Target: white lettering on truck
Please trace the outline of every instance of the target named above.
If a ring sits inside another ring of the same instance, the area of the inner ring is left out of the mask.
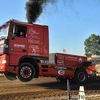
[[[64,60],[57,60],[57,64],[62,65],[64,65]]]
[[[83,58],[79,58],[78,61],[80,63],[82,63],[83,60],[81,59]]]
[[[25,48],[25,45],[18,44],[14,44],[14,47],[21,48]]]

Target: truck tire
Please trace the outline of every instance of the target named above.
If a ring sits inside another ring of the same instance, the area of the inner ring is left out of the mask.
[[[5,77],[9,80],[12,81],[17,80],[16,75],[17,74],[9,73],[4,73]]]
[[[18,73],[17,76],[18,77],[20,81],[24,82],[28,82],[32,80],[34,78],[35,74],[35,69],[33,65],[29,63],[22,63],[19,67]]]
[[[74,76],[75,82],[80,84],[81,83],[86,83],[88,78],[88,77],[87,73],[85,69],[78,69],[75,74],[75,78]]]

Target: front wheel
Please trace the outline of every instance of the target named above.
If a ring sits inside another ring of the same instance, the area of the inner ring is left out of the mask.
[[[86,83],[88,78],[88,77],[87,73],[85,69],[78,69],[75,74],[75,77],[74,78],[76,83]]]
[[[34,78],[35,74],[35,69],[33,65],[29,63],[22,63],[19,67],[18,73],[17,76],[18,77],[20,81],[24,82],[28,82],[32,80]]]

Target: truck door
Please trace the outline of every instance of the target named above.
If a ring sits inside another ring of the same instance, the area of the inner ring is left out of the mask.
[[[12,26],[11,33],[11,37],[9,41],[9,47],[10,61],[10,65],[17,65],[20,58],[23,56],[27,55],[27,27],[25,26],[20,25],[16,25],[16,33],[12,32],[14,31],[14,23]]]

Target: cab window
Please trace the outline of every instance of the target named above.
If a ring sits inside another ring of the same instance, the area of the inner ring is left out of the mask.
[[[16,33],[13,32],[14,27],[14,23],[12,26],[11,35],[11,37],[15,37],[26,38],[27,36],[27,27],[26,26],[16,25]]]

